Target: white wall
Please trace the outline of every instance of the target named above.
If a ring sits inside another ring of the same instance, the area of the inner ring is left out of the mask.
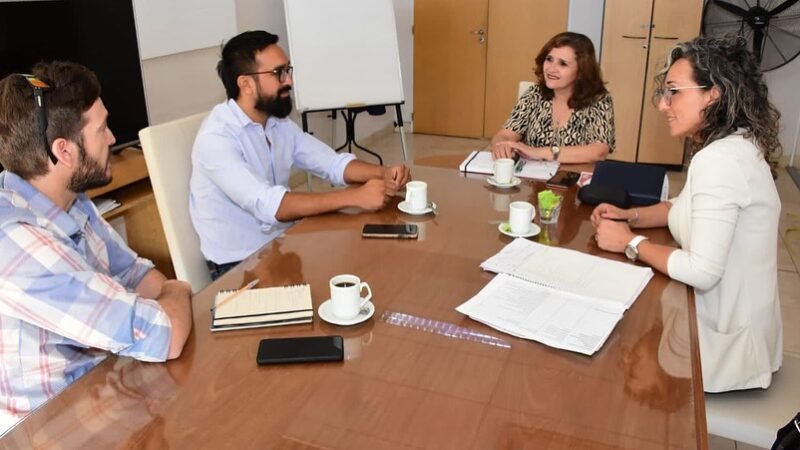
[[[800,152],[800,150],[793,147],[795,136],[797,132],[800,119],[800,92],[798,80],[800,80],[800,56],[786,65],[765,74],[770,95],[772,101],[782,114],[780,140],[783,145],[785,157],[788,159],[792,152]],[[795,167],[800,167],[800,154],[795,155]]]
[[[601,53],[604,7],[605,2],[602,0],[570,0],[569,5],[567,30],[584,34],[590,38],[595,48],[596,56],[599,60]]]
[[[216,74],[215,67],[219,58],[221,46],[175,54],[146,60],[142,62],[145,91],[151,124],[156,124],[208,110],[225,99],[224,90]],[[236,0],[237,32],[264,29],[279,36],[279,43],[286,47],[286,28],[283,0]],[[411,34],[411,26],[413,22],[413,0],[393,0],[395,9],[403,80],[403,87],[406,103],[403,108],[404,122],[410,122],[413,94],[413,38]],[[335,121],[337,127],[334,131],[324,113],[316,113],[309,116],[309,128],[316,136],[333,146],[339,146],[344,140],[344,124],[342,120]],[[363,114],[359,115],[356,126],[357,138],[362,138],[391,125],[396,117],[392,108],[385,115],[374,117]],[[296,112],[293,117],[300,122]]]

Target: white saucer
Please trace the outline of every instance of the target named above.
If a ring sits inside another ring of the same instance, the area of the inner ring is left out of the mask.
[[[436,202],[429,202],[432,206],[427,207],[421,210],[414,210],[410,209],[407,201],[401,201],[398,205],[398,209],[402,212],[412,215],[422,215],[427,214],[432,212],[436,206]]]
[[[514,233],[510,231],[510,226],[507,222],[503,222],[498,225],[498,230],[503,234],[515,238],[526,238],[535,236],[540,233],[541,229],[537,224],[531,223],[529,231],[527,233],[519,234]]]
[[[487,183],[493,186],[500,188],[510,188],[515,187],[521,184],[521,179],[517,177],[512,177],[511,182],[509,183],[499,183],[495,180],[493,176],[487,177]]]
[[[356,317],[349,319],[341,319],[333,314],[332,301],[329,299],[322,303],[318,309],[318,313],[321,319],[332,324],[342,326],[351,326],[365,321],[372,317],[375,311],[375,306],[370,300],[365,304],[360,313]]]

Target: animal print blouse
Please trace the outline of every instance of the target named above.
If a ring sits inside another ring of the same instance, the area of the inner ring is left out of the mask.
[[[522,143],[533,147],[570,146],[586,145],[594,143],[606,143],[612,152],[615,147],[615,133],[613,103],[610,95],[606,94],[587,107],[572,112],[566,125],[554,131],[552,116],[552,100],[545,100],[542,96],[538,85],[534,85],[523,94],[504,125],[505,128],[522,135]]]

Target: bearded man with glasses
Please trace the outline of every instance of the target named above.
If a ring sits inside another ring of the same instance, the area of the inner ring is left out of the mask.
[[[239,262],[280,235],[297,219],[350,207],[372,210],[382,209],[391,197],[410,180],[410,170],[403,165],[383,167],[356,160],[352,154],[338,154],[327,145],[303,131],[288,116],[292,109],[293,68],[285,52],[277,45],[278,37],[265,31],[248,31],[234,37],[224,45],[217,70],[228,97],[226,101],[214,107],[198,132],[192,152],[193,169],[190,186],[190,213],[213,278],[217,278]],[[358,184],[357,187],[320,193],[290,192],[289,177],[293,167],[326,179],[335,185]]]

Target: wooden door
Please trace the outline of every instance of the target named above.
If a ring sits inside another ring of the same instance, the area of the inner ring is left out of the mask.
[[[486,37],[488,9],[488,0],[417,0],[414,4],[414,101],[413,124],[414,132],[452,136],[479,137],[483,136],[486,53]]]
[[[567,29],[567,21],[569,0],[490,0],[488,26],[488,48],[486,74],[486,88],[484,136],[491,137],[500,129],[516,104],[519,81],[535,81],[533,71],[535,58],[542,46],[554,35]]]
[[[651,1],[605,0],[603,41],[601,59],[601,67],[614,103],[616,139],[616,149],[608,158],[632,162],[636,161],[639,138],[647,62],[652,6]]]
[[[677,43],[691,39],[699,34],[703,0],[654,0],[652,32],[645,89],[645,101],[643,105],[639,145],[638,162],[677,165],[683,164],[684,149],[683,139],[670,136],[666,119],[651,100],[655,88],[654,77],[663,69],[668,52]]]

